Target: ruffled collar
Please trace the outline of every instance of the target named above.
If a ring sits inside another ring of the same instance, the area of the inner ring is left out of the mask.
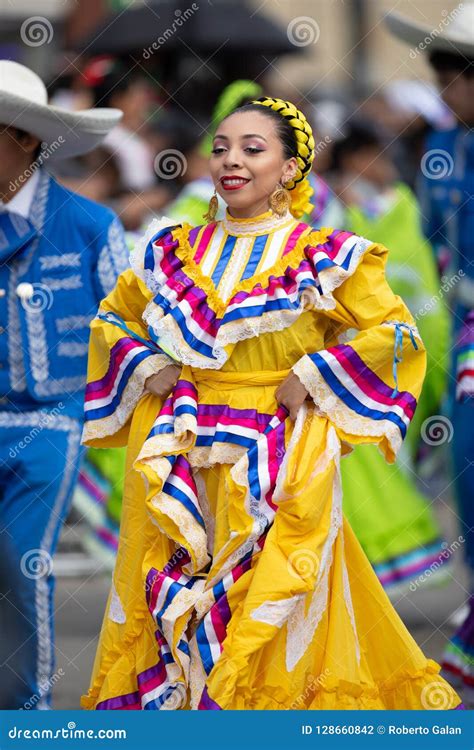
[[[245,219],[232,217],[226,208],[226,214],[221,223],[226,233],[235,236],[256,236],[269,234],[279,229],[296,221],[289,211],[283,216],[279,217],[270,210],[255,217]]]

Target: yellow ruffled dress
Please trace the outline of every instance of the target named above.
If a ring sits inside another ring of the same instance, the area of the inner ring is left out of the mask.
[[[358,443],[376,443],[389,461],[393,461],[415,409],[425,370],[425,349],[408,310],[384,280],[385,248],[350,233],[328,229],[317,231],[288,215],[278,218],[269,213],[247,220],[226,219],[197,228],[154,221],[132,255],[132,268],[124,273],[92,323],[84,441],[97,448],[129,445],[119,549],[89,691],[81,703],[87,709],[386,709],[457,708],[461,699],[439,675],[439,666],[424,656],[391,605],[342,512],[340,458]],[[294,424],[275,400],[276,387],[293,369],[310,393]],[[180,378],[166,401],[144,391],[145,379],[171,362],[170,356],[183,364]]]

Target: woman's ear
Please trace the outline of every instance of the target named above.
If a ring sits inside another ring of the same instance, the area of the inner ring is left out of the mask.
[[[293,157],[287,161],[284,166],[281,180],[282,184],[284,184],[289,181],[293,180],[297,173],[298,168],[298,164],[296,159],[297,158]]]

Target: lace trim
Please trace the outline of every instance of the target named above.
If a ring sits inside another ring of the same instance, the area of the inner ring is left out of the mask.
[[[212,512],[207,494],[205,482],[201,472],[197,471],[194,475],[194,480],[196,485],[198,500],[205,526],[207,541],[207,550],[210,557],[212,557],[214,545],[215,531],[215,517]]]
[[[293,367],[292,369],[313,398],[317,408],[337,427],[341,429],[348,436],[383,438],[387,441],[390,452],[388,458],[394,459],[402,444],[402,439],[399,428],[388,420],[378,421],[357,414],[343,403],[330,388],[308,355],[304,355]]]
[[[353,631],[355,644],[356,657],[359,665],[361,657],[360,651],[360,647],[356,625],[351,593],[350,584],[346,562],[344,557],[342,568],[343,578],[343,588],[345,605],[350,619]]]
[[[238,462],[247,451],[247,448],[243,446],[214,442],[212,446],[195,447],[190,450],[187,457],[192,467],[197,469],[202,468],[210,468],[216,464],[234,464]]]
[[[122,624],[126,622],[126,615],[114,584],[112,581],[111,592],[111,597],[109,606],[108,615],[109,619],[119,624]]]
[[[144,385],[147,378],[163,369],[169,364],[170,360],[166,355],[158,354],[148,357],[138,364],[131,376],[123,392],[121,400],[114,413],[101,419],[87,421],[84,426],[82,442],[85,443],[112,435],[124,426],[130,417],[137,403],[144,392]]]
[[[342,511],[342,485],[340,475],[340,443],[334,428],[329,427],[326,446],[324,453],[317,462],[317,470],[312,474],[323,472],[331,461],[335,461],[336,469],[333,486],[333,496],[331,512],[330,530],[323,547],[320,558],[320,563],[314,592],[308,608],[306,604],[307,595],[298,602],[288,620],[287,632],[286,665],[288,672],[292,671],[303,656],[312,640],[327,607],[329,592],[329,575],[332,564],[334,543],[341,532],[343,520]]]
[[[172,645],[178,643],[181,635],[183,634],[191,618],[195,604],[204,589],[205,583],[205,579],[198,579],[193,583],[192,588],[187,588],[183,587],[176,595],[171,603],[166,609],[161,619],[163,635],[171,649],[178,666],[181,665],[181,653],[177,647]],[[185,621],[180,623],[179,632],[176,626],[177,622],[184,615],[186,615]],[[175,679],[181,675],[178,673]]]
[[[300,600],[305,598],[305,594],[300,594],[292,597],[276,601],[266,601],[250,613],[251,619],[270,625],[281,628],[287,620],[291,612],[294,610],[295,606]]]
[[[194,635],[189,644],[191,659],[189,673],[190,702],[191,710],[198,710],[201,697],[205,687],[206,677],[198,649],[196,636]]]
[[[249,219],[238,219],[233,217],[226,211],[225,217],[221,222],[226,233],[237,236],[254,236],[271,233],[293,223],[298,223],[289,211],[284,216],[280,217],[269,211],[256,217]]]
[[[195,561],[187,566],[183,566],[183,570],[188,569],[188,574],[192,575],[205,568],[209,561],[209,556],[207,550],[207,540],[205,530],[199,525],[190,512],[174,499],[161,492],[151,500],[151,505],[172,521],[176,526],[185,541],[184,546]],[[173,541],[177,541],[161,523],[157,518],[157,524],[161,531]]]

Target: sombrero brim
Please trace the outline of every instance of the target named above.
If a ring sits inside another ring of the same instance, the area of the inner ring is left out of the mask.
[[[426,51],[430,52],[436,50],[450,52],[454,54],[466,55],[468,57],[474,57],[474,40],[470,41],[464,36],[455,32],[447,26],[445,30],[435,34],[433,27],[426,26],[415,22],[395,12],[389,12],[384,19],[386,25],[392,34],[403,41],[416,47],[424,43]]]
[[[34,103],[12,93],[0,91],[0,125],[16,127],[37,137],[45,144],[43,150],[48,156],[48,160],[55,161],[68,158],[89,152],[96,147],[120,120],[122,116],[121,110],[109,108],[91,109],[79,111],[71,111],[53,106]]]

